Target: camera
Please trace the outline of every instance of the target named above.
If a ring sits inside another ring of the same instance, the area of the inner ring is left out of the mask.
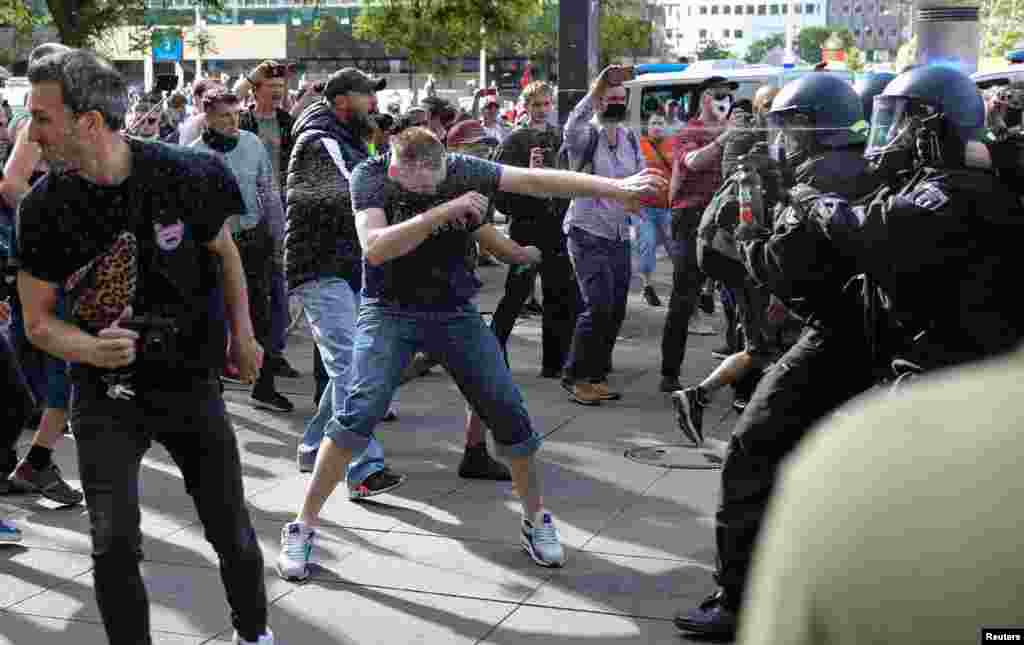
[[[176,90],[178,86],[178,76],[174,74],[161,74],[156,76],[155,90],[162,92],[172,92]]]
[[[156,316],[140,316],[129,318],[117,324],[121,327],[135,331],[140,336],[137,346],[137,351],[141,360],[158,363],[171,364],[177,361],[178,357],[176,343],[178,330],[175,320]]]

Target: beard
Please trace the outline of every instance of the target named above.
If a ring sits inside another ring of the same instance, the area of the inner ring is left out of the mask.
[[[351,111],[345,125],[353,134],[357,139],[364,140],[368,139],[373,130],[373,125],[370,120],[369,114],[356,111]]]

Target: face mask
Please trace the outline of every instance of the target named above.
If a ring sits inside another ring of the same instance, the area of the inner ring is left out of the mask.
[[[211,128],[207,128],[202,135],[203,141],[211,148],[219,152],[226,153],[234,149],[238,145],[239,137],[231,137],[224,134]]]
[[[615,103],[607,105],[601,116],[603,121],[616,123],[625,120],[627,111],[626,105],[621,103]]]
[[[717,118],[719,120],[725,120],[728,116],[732,106],[732,97],[727,97],[720,100],[712,98],[711,103],[713,113]]]

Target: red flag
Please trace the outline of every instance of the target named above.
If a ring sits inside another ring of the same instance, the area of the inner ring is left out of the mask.
[[[521,78],[520,83],[521,89],[525,89],[527,85],[532,82],[531,69],[529,65],[527,65]]]

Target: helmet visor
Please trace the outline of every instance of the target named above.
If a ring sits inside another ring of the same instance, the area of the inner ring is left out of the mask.
[[[768,139],[770,145],[783,147],[788,155],[794,155],[810,150],[814,135],[814,121],[811,115],[797,108],[782,109],[767,113]]]
[[[874,98],[871,127],[868,137],[868,143],[865,153],[866,157],[880,154],[890,150],[912,145],[914,141],[914,132],[924,119],[934,116],[938,112],[934,106],[908,97],[879,95]]]

